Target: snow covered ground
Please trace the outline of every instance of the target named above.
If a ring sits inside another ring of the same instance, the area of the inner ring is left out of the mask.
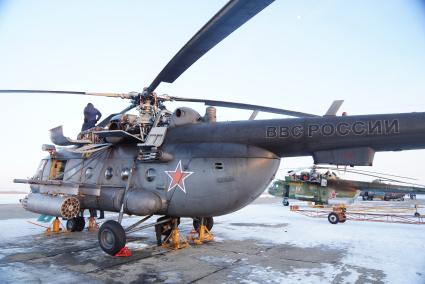
[[[277,203],[271,204],[254,204],[232,214],[216,218],[217,223],[227,224],[214,227],[215,234],[225,239],[255,239],[267,243],[272,242],[278,244],[291,244],[304,248],[323,246],[348,250],[342,261],[345,264],[357,267],[365,267],[383,271],[386,275],[389,283],[425,283],[425,225],[413,225],[347,221],[345,224],[331,225],[326,219],[306,217],[289,211],[289,207],[284,207]],[[327,271],[322,271],[327,279],[332,280],[339,267],[329,267]],[[270,226],[260,226],[256,228],[240,226],[241,223],[267,224]],[[287,223],[287,227],[279,228],[278,224]]]
[[[324,218],[311,218],[289,211],[289,207],[283,207],[280,203],[280,199],[274,199],[267,198],[270,202],[250,205],[237,212],[225,216],[215,217],[214,234],[218,242],[230,240],[249,240],[259,244],[291,245],[299,248],[324,251],[335,249],[343,252],[341,260],[334,265],[325,262],[320,268],[308,269],[296,268],[286,273],[267,266],[251,265],[248,271],[241,271],[248,266],[238,267],[232,271],[233,275],[241,275],[242,282],[249,283],[267,282],[274,283],[299,283],[298,279],[302,279],[302,283],[331,283],[337,275],[345,275],[340,283],[354,283],[360,279],[360,283],[371,281],[376,278],[372,275],[366,281],[359,278],[360,272],[366,269],[380,272],[385,282],[390,283],[425,283],[425,225],[414,225],[347,221],[343,224],[332,225]],[[0,220],[0,242],[12,240],[16,237],[42,233],[44,229],[28,223],[26,219]],[[190,221],[183,221],[181,227],[190,225]],[[128,218],[125,223],[133,221]]]
[[[13,238],[31,235],[36,234],[42,234],[44,230],[42,227],[36,226],[28,222],[30,221],[33,222],[37,221],[34,219],[11,219],[9,220],[0,220],[0,242],[9,241],[13,240]],[[1,251],[0,254],[1,256]]]
[[[25,197],[28,194],[6,194],[0,193],[0,204],[19,204],[19,200]]]

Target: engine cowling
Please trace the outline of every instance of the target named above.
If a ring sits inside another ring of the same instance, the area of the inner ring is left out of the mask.
[[[160,210],[162,206],[162,201],[160,197],[156,194],[152,192],[144,190],[137,190],[133,189],[132,191],[128,191],[124,199],[124,211],[128,214],[132,214],[142,216],[154,214]]]
[[[171,117],[170,123],[170,127],[181,126],[183,125],[196,123],[200,121],[202,119],[200,114],[196,111],[193,109],[186,107],[181,107],[176,109],[173,113]]]

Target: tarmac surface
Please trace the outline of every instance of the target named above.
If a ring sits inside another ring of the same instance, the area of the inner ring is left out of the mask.
[[[305,249],[282,245],[277,246],[262,244],[258,244],[254,241],[236,241],[216,242],[174,251],[154,246],[151,242],[149,247],[133,251],[133,256],[124,258],[111,257],[104,254],[98,247],[96,233],[83,232],[85,233],[63,234],[50,237],[38,236],[29,241],[24,239],[11,243],[2,244],[0,249],[4,252],[13,252],[0,260],[0,282],[79,282],[100,283],[104,282],[115,283],[143,283],[147,282],[182,283],[209,283],[242,282],[246,273],[257,267],[266,267],[263,269],[290,271],[295,268],[313,269],[319,267],[325,263],[337,263],[343,252],[337,250]],[[374,272],[380,275],[378,271],[364,271],[366,276]],[[149,240],[143,239],[137,240],[149,243]],[[257,278],[257,282],[262,282],[262,278]]]
[[[130,257],[112,257],[103,253],[98,244],[96,231],[88,231],[47,235],[39,234],[14,238],[0,244],[0,283],[126,283],[279,283],[285,282],[292,283],[299,281],[306,283],[330,282],[335,283],[387,283],[386,275],[382,270],[369,268],[361,265],[349,265],[341,261],[347,254],[347,250],[324,245],[320,246],[306,247],[289,244],[278,244],[256,239],[233,240],[224,238],[221,234],[215,234],[215,241],[201,245],[194,245],[178,250],[173,250],[156,246],[153,227],[128,237],[128,245],[134,255]],[[234,228],[241,228],[250,230],[273,229],[280,232],[286,231],[287,223],[283,220],[278,223],[235,222],[227,224],[219,221],[215,223],[215,227],[230,225]],[[29,218],[37,215],[22,210],[19,205],[0,205],[0,216],[11,218]],[[180,226],[182,235],[186,235],[191,229],[191,220],[183,218]],[[256,201],[257,204],[277,203],[281,199],[266,198]],[[331,279],[326,278],[325,271],[332,271],[334,267],[338,267],[333,273]],[[354,270],[355,278],[351,278]]]

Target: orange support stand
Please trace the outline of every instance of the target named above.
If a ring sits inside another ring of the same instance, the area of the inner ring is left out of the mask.
[[[180,232],[178,228],[173,228],[175,229],[172,229],[168,242],[164,242],[162,245],[162,247],[169,248],[176,250],[187,247],[188,245],[188,243],[180,237]]]
[[[52,228],[48,227],[45,232],[46,234],[55,233],[59,233],[63,230],[62,229],[61,227],[60,229],[61,223],[58,217],[56,217],[54,221],[52,223]]]
[[[96,217],[89,217],[89,221],[88,230],[91,231],[97,230],[99,229],[99,225],[96,223],[95,218]]]
[[[197,245],[203,244],[205,242],[213,241],[214,239],[213,235],[212,234],[207,228],[205,225],[201,224],[199,228],[199,231],[194,231],[196,230],[191,231],[191,232],[187,238],[187,239],[192,241]],[[196,233],[199,236],[195,237]]]
[[[344,223],[345,222],[347,218],[346,217],[346,209],[345,205],[338,205],[333,207],[333,212],[337,214],[338,216],[338,222]]]
[[[178,228],[178,222],[176,218],[174,221],[173,219],[173,228],[168,238],[163,242],[162,247],[174,249],[175,250],[187,247],[189,245],[186,240],[182,239],[180,235],[180,232]]]

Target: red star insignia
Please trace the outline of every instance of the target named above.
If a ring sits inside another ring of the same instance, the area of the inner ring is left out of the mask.
[[[185,194],[186,192],[184,180],[192,174],[195,172],[184,171],[182,170],[181,161],[182,160],[180,160],[177,165],[175,170],[173,171],[165,171],[165,172],[171,179],[171,181],[168,190],[169,191],[176,187],[176,186],[180,188]]]

